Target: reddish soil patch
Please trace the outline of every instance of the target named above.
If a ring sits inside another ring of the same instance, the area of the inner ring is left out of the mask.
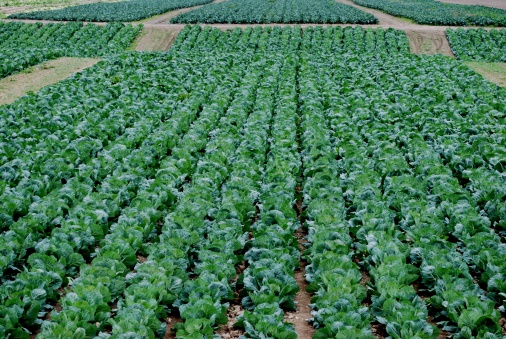
[[[174,316],[169,316],[166,320],[167,325],[166,330],[166,332],[163,338],[166,339],[176,339],[176,335],[175,331],[172,331],[175,325],[182,322],[182,319],[178,317]]]
[[[506,315],[504,314],[502,314],[502,316],[500,320],[499,319],[499,324],[501,327],[503,336],[504,335],[506,335]]]

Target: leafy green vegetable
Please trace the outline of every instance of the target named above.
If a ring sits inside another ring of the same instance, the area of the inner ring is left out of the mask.
[[[392,0],[351,0],[357,4],[372,8],[379,9],[393,15],[411,19],[420,24],[436,25],[467,26],[506,26],[506,10],[490,7],[473,5],[451,4],[442,2],[435,0],[406,0],[402,1]]]
[[[351,6],[336,2],[332,2],[321,0],[314,1],[310,3],[300,0],[282,0],[278,1],[264,0],[257,1],[249,0],[231,0],[223,3],[210,4],[183,14],[171,19],[171,23],[289,23],[344,23],[373,24],[379,22],[374,16],[357,9]]]
[[[117,21],[125,22],[135,21],[177,9],[202,5],[211,2],[211,0],[174,0],[170,1],[160,0],[130,0],[126,1],[109,2],[85,4],[53,10],[37,11],[25,13],[10,14],[9,18],[22,19],[48,20],[71,21],[118,22]]]

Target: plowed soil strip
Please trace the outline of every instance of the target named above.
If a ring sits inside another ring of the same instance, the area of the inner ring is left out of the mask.
[[[311,295],[307,291],[308,284],[305,278],[306,267],[307,263],[302,257],[305,250],[304,243],[306,242],[305,238],[307,235],[307,230],[302,227],[303,220],[301,216],[303,211],[302,204],[302,198],[299,198],[296,203],[296,208],[301,227],[299,227],[294,234],[298,241],[299,250],[301,254],[299,258],[299,263],[300,267],[298,271],[295,271],[294,276],[299,289],[294,298],[296,305],[296,312],[285,312],[285,321],[293,323],[296,332],[299,338],[311,338],[315,332],[315,328],[308,323],[308,319],[312,318],[311,313],[311,309],[309,305],[311,301]],[[300,196],[302,189],[299,185],[296,190]]]
[[[299,290],[295,296],[296,308],[296,312],[286,312],[285,317],[285,321],[293,323],[297,334],[298,334],[298,338],[311,338],[315,332],[315,328],[308,323],[308,319],[312,318],[311,313],[311,309],[309,305],[311,300],[311,295],[306,291],[308,284],[305,278],[305,268],[307,264],[305,260],[299,260],[300,266],[299,270],[295,272],[294,276],[298,286]],[[304,250],[303,244],[305,241],[304,237],[308,234],[301,228],[296,231],[295,236],[298,238],[299,248],[302,254]]]
[[[101,59],[79,58],[74,58],[65,57],[46,62],[0,80],[0,105],[11,103],[31,91],[36,92],[44,87],[58,82],[65,79],[73,74],[81,71],[96,64]]]
[[[438,31],[428,31],[428,32],[413,30],[406,30],[406,34],[409,40],[410,47],[411,53],[416,54],[441,54],[449,56],[454,57],[453,53],[451,49],[444,30]]]

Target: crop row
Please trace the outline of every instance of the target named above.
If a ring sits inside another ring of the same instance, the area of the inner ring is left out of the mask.
[[[62,9],[38,11],[25,13],[18,13],[10,15],[9,18],[20,19],[47,20],[70,21],[105,22],[127,22],[139,20],[170,11],[183,8],[206,4],[213,0],[173,0],[169,1],[163,0],[129,0],[127,1],[95,3],[68,7]]]
[[[302,0],[281,0],[277,1],[261,0],[231,0],[215,4],[210,4],[186,13],[179,15],[171,20],[172,23],[344,23],[373,24],[378,22],[377,18],[370,14],[350,6],[333,1],[320,0],[309,2]]]
[[[437,338],[441,328],[456,338],[501,337],[499,308],[505,304],[505,241],[506,213],[504,181],[506,147],[503,128],[506,109],[505,92],[448,57],[410,55],[405,34],[391,29],[270,27],[228,31],[187,26],[169,53],[125,54],[104,61],[89,70],[0,109],[0,116],[8,126],[0,134],[0,142],[13,153],[3,153],[2,195],[17,191],[26,208],[1,217],[5,223],[1,238],[0,336],[25,336],[40,329],[39,338],[96,337],[162,337],[166,331],[166,317],[174,313],[183,320],[175,327],[178,338],[213,337],[221,325],[228,322],[227,309],[238,301],[244,311],[235,325],[249,338],[296,338],[294,327],[285,320],[285,311],[294,310],[298,287],[293,275],[302,258],[310,262],[306,269],[316,338],[372,337],[371,324],[379,324],[392,338]],[[295,231],[307,228],[308,247],[301,258]],[[17,140],[28,143],[23,147],[12,146]],[[47,153],[55,156],[38,163]],[[30,137],[44,135],[30,144]]]
[[[401,2],[394,0],[351,0],[356,4],[372,8],[381,10],[391,15],[408,18],[420,24],[435,25],[466,26],[506,26],[506,10],[482,6],[454,4],[445,3],[435,0],[405,0]]]
[[[58,24],[27,24],[16,22],[4,23],[0,21],[0,53],[4,62],[0,66],[0,78],[4,77],[42,62],[64,56],[71,57],[100,57],[119,53],[128,48],[130,44],[142,28],[142,26],[134,27],[117,23],[112,23],[102,27],[95,25],[84,25],[80,23]]]
[[[447,29],[446,34],[452,50],[457,59],[461,60],[470,61],[499,62],[506,62],[506,30],[499,30],[493,29],[489,31],[481,28],[479,29],[456,29],[458,30]]]
[[[415,67],[400,72],[400,64],[406,65],[413,61],[401,56],[393,60],[382,60],[365,57],[360,61],[339,57],[329,59],[321,58],[318,69],[328,69],[328,76],[320,76],[329,108],[329,124],[334,131],[340,166],[340,184],[347,208],[345,224],[354,238],[355,256],[362,259],[362,267],[370,273],[371,312],[377,321],[386,325],[386,330],[392,337],[437,337],[437,332],[427,321],[428,310],[445,324],[445,329],[454,332],[456,337],[502,337],[498,322],[500,316],[494,305],[504,304],[504,264],[500,261],[505,249],[500,237],[490,227],[494,222],[487,218],[486,204],[501,205],[502,179],[487,185],[485,180],[475,180],[488,172],[490,177],[501,178],[502,169],[491,164],[466,162],[463,157],[466,150],[468,134],[457,139],[451,131],[458,125],[467,125],[467,134],[472,123],[458,111],[448,112],[460,100],[447,95],[444,104],[427,102],[433,87],[443,93],[447,90],[459,91],[461,99],[473,96],[470,89],[480,85],[470,85],[467,81],[473,78],[469,71],[446,58],[418,60]],[[475,119],[482,121],[483,135],[488,134],[494,123],[499,128],[504,114],[484,110],[473,114]],[[486,203],[471,191],[478,189],[489,191],[494,186],[494,196],[489,193]],[[425,290],[429,294],[430,302],[421,303],[415,292]],[[472,185],[461,179],[478,170],[479,174],[473,176]],[[328,63],[347,65],[334,73]],[[468,74],[465,84],[459,85],[457,74]],[[415,82],[409,79],[419,79],[425,86],[424,90],[418,90]],[[444,140],[451,136],[451,152],[445,151],[450,144]],[[460,248],[456,250],[451,238],[457,239]],[[503,95],[486,85],[499,98]],[[349,246],[350,242],[343,236],[342,241]],[[476,285],[472,275],[479,277]],[[360,276],[355,275],[355,285],[359,280]],[[372,74],[371,69],[382,70]],[[331,321],[327,328],[334,328]],[[331,317],[332,321],[343,320]]]

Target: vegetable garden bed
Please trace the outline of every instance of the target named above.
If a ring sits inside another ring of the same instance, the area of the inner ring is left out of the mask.
[[[342,23],[373,24],[378,22],[377,18],[370,14],[362,11],[351,6],[332,1],[320,0],[309,2],[302,0],[282,0],[278,1],[264,0],[230,0],[220,3],[207,5],[192,11],[180,15],[170,20],[174,23],[287,23]]]
[[[247,337],[295,338],[297,334],[283,314],[295,308],[294,297],[298,290],[293,272],[299,268],[300,253],[295,232],[303,228],[307,232],[306,272],[316,338],[374,338],[370,324],[377,324],[392,337],[437,338],[442,329],[457,338],[502,338],[499,311],[505,304],[506,154],[505,122],[506,92],[450,57],[410,55],[406,33],[392,29],[269,27],[227,31],[188,25],[168,53],[127,53],[109,58],[71,78],[0,108],[0,218],[2,233],[0,240],[0,336],[27,336],[40,330],[39,338],[142,336],[148,339],[165,335],[167,314],[178,314],[183,321],[176,325],[178,338],[212,337],[227,320],[227,307],[238,297],[244,310],[237,323]]]
[[[457,59],[461,60],[470,61],[497,62],[506,62],[506,29],[497,30],[495,29],[488,31],[484,29],[459,29],[455,30],[449,29],[446,32],[447,37],[453,52]]]
[[[80,23],[58,24],[28,24],[17,22],[4,23],[0,21],[0,58],[3,62],[0,66],[0,78],[4,77],[45,61],[64,56],[73,57],[101,57],[120,53],[127,48],[142,28],[142,26],[125,25],[118,23],[111,23],[103,27],[95,25],[84,25]]]
[[[125,22],[136,21],[173,10],[210,3],[213,0],[128,0],[119,2],[107,3],[97,3],[74,6],[56,10],[37,11],[26,13],[19,13],[8,16],[9,18],[22,19],[50,20],[73,21],[112,22]]]
[[[435,25],[466,26],[470,25],[475,26],[506,26],[506,10],[488,7],[442,3],[436,0],[351,0],[356,4],[384,11],[389,14],[411,19],[420,24]]]

